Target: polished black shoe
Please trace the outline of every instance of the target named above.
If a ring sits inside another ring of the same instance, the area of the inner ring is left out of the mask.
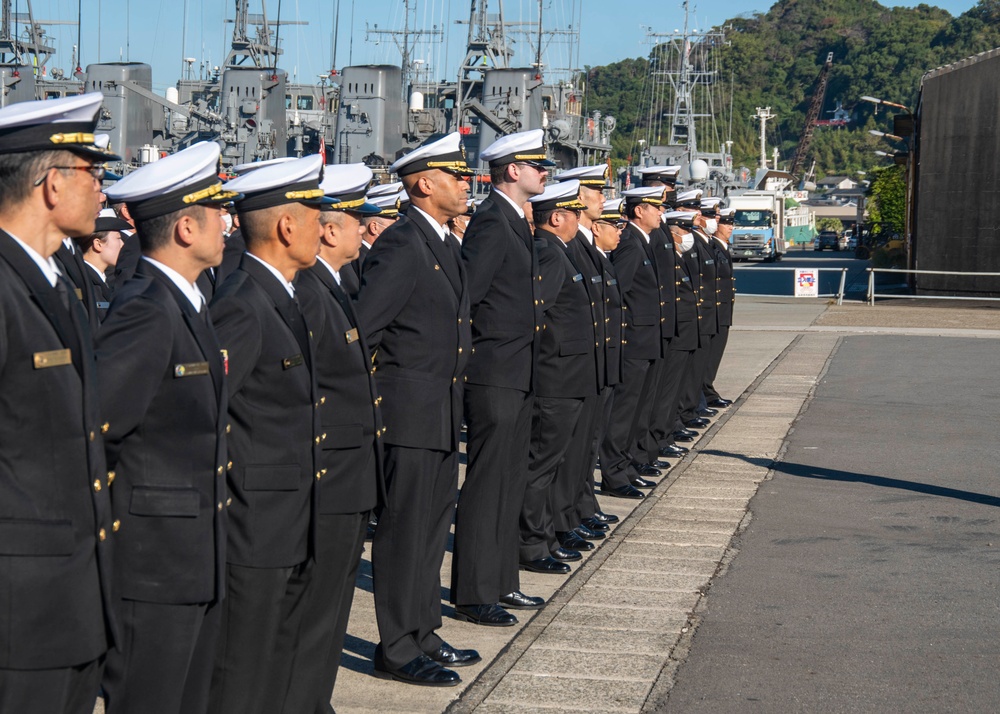
[[[663,470],[668,469],[672,466],[670,463],[664,460],[658,460],[652,464],[657,468]]]
[[[620,498],[633,499],[641,499],[645,497],[643,493],[634,487],[630,485],[623,486],[615,488],[611,488],[602,484],[601,487],[601,491],[606,495]]]
[[[720,398],[712,400],[707,403],[709,407],[719,409],[726,408],[732,405],[734,401],[726,399],[720,397]]]
[[[607,523],[597,519],[596,515],[589,518],[584,519],[581,524],[594,533],[605,533],[610,530],[610,526]]]
[[[584,539],[574,531],[568,531],[566,532],[556,532],[556,536],[558,541],[562,547],[562,549],[566,549],[570,552],[588,550],[592,550],[596,547]],[[558,559],[563,560],[557,556],[553,556]]]
[[[539,609],[543,607],[545,603],[544,598],[538,597],[528,596],[519,591],[515,591],[500,598],[500,605],[505,608],[516,609]]]
[[[573,562],[581,560],[583,555],[578,550],[561,547],[551,552],[551,556],[558,561],[564,562]]]
[[[462,621],[485,626],[504,627],[516,625],[519,621],[516,617],[497,604],[482,604],[480,605],[464,605],[455,607],[455,618]]]
[[[699,435],[699,431],[682,428],[674,432],[674,436],[681,435],[692,437],[696,437]]]
[[[481,661],[481,657],[477,651],[472,649],[456,649],[446,642],[442,642],[442,645],[434,652],[428,654],[429,657],[437,663],[451,667],[468,666],[473,665]]]
[[[619,522],[619,517],[613,514],[607,514],[599,510],[591,517],[605,524],[615,524]]]
[[[706,427],[710,424],[709,420],[702,417],[696,417],[696,418],[689,420],[683,422],[684,427],[688,429],[702,429]]]
[[[650,489],[656,486],[656,482],[650,481],[645,479],[641,477],[635,477],[637,478],[630,479],[631,485],[637,489],[642,488]]]
[[[659,449],[659,455],[662,457],[670,457],[681,458],[689,452],[688,448],[670,444]]]
[[[457,673],[440,665],[427,655],[421,655],[398,669],[388,668],[377,654],[374,665],[374,674],[377,678],[388,679],[423,686],[435,686],[439,687],[456,686],[461,683],[461,679]]]
[[[719,412],[715,409],[709,408],[705,408],[703,409],[699,409],[696,413],[698,416],[708,418],[716,416]]]
[[[597,531],[590,529],[586,524],[582,523],[573,530],[577,535],[586,541],[601,540],[605,538],[604,531]]]
[[[547,574],[568,574],[571,570],[569,565],[559,561],[552,557],[547,557],[531,561],[521,561],[519,564],[520,569],[526,571]]]
[[[657,477],[662,476],[662,472],[651,464],[647,463],[635,464],[634,467],[639,476],[648,477]]]

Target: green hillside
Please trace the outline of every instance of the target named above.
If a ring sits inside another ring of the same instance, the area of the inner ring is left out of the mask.
[[[766,13],[734,18],[725,24],[726,44],[717,49],[722,110],[717,113],[724,132],[730,123],[729,103],[731,99],[733,152],[736,165],[755,166],[758,154],[758,124],[750,119],[756,107],[770,106],[778,118],[768,125],[768,145],[780,148],[782,162],[789,162],[797,145],[816,78],[829,51],[835,55],[821,118],[828,118],[839,101],[853,116],[848,128],[817,128],[807,164],[816,159],[816,175],[849,174],[886,163],[872,152],[877,149],[889,151],[896,147],[868,134],[870,128],[892,132],[891,114],[858,100],[864,94],[915,106],[921,76],[930,69],[1000,46],[1000,0],[984,0],[961,16],[953,17],[947,11],[923,4],[913,8],[886,7],[872,0],[781,0]],[[644,134],[649,121],[649,108],[639,106],[649,68],[648,59],[637,58],[588,69],[587,109],[613,114],[619,121],[614,140],[616,160],[638,153],[636,138]],[[703,150],[714,149],[702,141]]]

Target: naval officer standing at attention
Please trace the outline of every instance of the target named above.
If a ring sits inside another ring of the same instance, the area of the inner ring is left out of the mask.
[[[223,361],[205,300],[196,284],[199,274],[222,261],[223,235],[222,205],[236,195],[223,189],[216,173],[221,149],[213,142],[203,142],[139,169],[109,189],[114,200],[125,201],[136,222],[143,255],[131,279],[119,287],[96,344],[103,416],[109,425],[105,441],[110,481],[116,473],[113,489],[114,530],[118,532],[114,572],[118,618],[123,632],[121,646],[109,653],[105,675],[106,709],[109,714],[135,712],[173,714],[206,712],[224,587],[227,495],[225,485],[227,402]]]
[[[85,310],[52,260],[64,237],[92,234],[98,212],[103,161],[118,159],[95,147],[93,133],[103,95],[92,93],[55,100],[23,102],[0,109],[0,387],[5,395],[0,405],[0,590],[3,602],[0,629],[0,711],[22,714],[88,714],[93,710],[106,652],[114,643],[114,620],[111,596],[111,561],[112,519],[102,437],[92,339]]]
[[[524,595],[520,590],[518,562],[518,523],[527,479],[531,406],[541,320],[540,286],[535,242],[521,207],[528,199],[543,192],[550,165],[543,146],[542,129],[503,136],[483,151],[480,158],[489,162],[492,190],[471,219],[462,244],[462,255],[469,278],[474,354],[470,357],[465,392],[465,417],[468,427],[468,465],[457,511],[451,594],[458,619],[486,626],[510,626],[519,621],[504,608],[531,609],[543,606],[544,599]]]
[[[258,169],[229,182],[227,189],[245,194],[235,202],[247,247],[239,268],[223,282],[212,301],[211,314],[227,364],[231,431],[227,438],[232,466],[226,480],[233,502],[229,513],[226,594],[211,690],[210,711],[219,714],[280,711],[284,696],[282,679],[274,676],[278,663],[293,655],[302,599],[307,596],[315,546],[314,539],[316,494],[322,474],[315,464],[322,441],[315,386],[313,345],[292,284],[297,272],[315,264],[320,241],[319,206],[333,203],[321,191],[322,157],[317,155]]]
[[[475,650],[456,650],[435,633],[441,625],[440,570],[455,506],[464,371],[471,349],[468,290],[458,242],[446,231],[447,220],[465,212],[470,174],[458,132],[424,143],[391,166],[401,179],[412,203],[405,217],[382,233],[365,260],[356,312],[370,348],[375,352],[373,369],[381,396],[384,427],[376,434],[383,441],[388,500],[380,515],[373,546],[375,608],[381,640],[373,658],[376,676],[422,685],[456,686],[461,678],[447,666],[470,665],[481,659]]]
[[[316,558],[309,595],[303,602],[297,651],[280,664],[288,683],[283,712],[287,714],[327,714],[337,677],[369,514],[384,497],[381,439],[375,437],[382,430],[381,403],[371,371],[370,352],[343,279],[358,253],[362,237],[361,217],[380,211],[365,201],[365,191],[374,173],[362,164],[327,165],[321,187],[326,195],[339,201],[319,214],[323,231],[317,264],[297,274],[296,286],[306,321],[313,333],[322,444],[317,467],[322,476],[318,490],[316,530]]]

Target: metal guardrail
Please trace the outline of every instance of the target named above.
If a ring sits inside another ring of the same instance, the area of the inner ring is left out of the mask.
[[[837,305],[842,305],[845,293],[846,281],[847,274],[850,268],[812,268],[816,272],[838,272],[841,274],[838,291],[834,293],[817,294],[817,298],[832,297],[837,297]],[[754,267],[753,272],[766,271],[789,271],[793,272],[803,268],[799,267],[793,267],[775,266],[773,267]],[[758,297],[790,297],[787,295],[766,295],[752,294]],[[734,265],[734,270],[744,269]]]
[[[1000,272],[972,272],[950,271],[916,270],[889,268],[866,268],[869,274],[866,301],[869,305],[873,306],[875,302],[875,273],[882,273],[941,275],[988,277],[1000,277]],[[893,294],[892,297],[899,299],[907,299],[967,300],[988,301],[1000,301],[1000,298],[963,296],[912,295],[897,295]]]

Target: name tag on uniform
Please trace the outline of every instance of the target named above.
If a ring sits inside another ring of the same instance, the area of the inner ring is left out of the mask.
[[[690,278],[687,276],[683,276],[682,278],[682,282],[690,282]]]
[[[174,378],[181,378],[195,376],[203,376],[209,374],[209,362],[196,362],[194,363],[176,364],[174,367]]]
[[[83,294],[82,289],[78,288],[74,288],[74,292],[77,298],[82,301],[83,299]]]
[[[303,365],[304,361],[302,354],[298,354],[291,357],[282,360],[282,365],[284,370],[288,370],[288,369]]]
[[[710,259],[708,259],[703,262],[707,265],[712,265],[714,264],[714,260]]]
[[[646,266],[651,265],[651,261],[647,259],[643,261],[643,265]]]
[[[618,283],[617,279],[611,279],[608,281],[608,285],[617,285]]]
[[[72,363],[71,349],[56,350],[34,353],[33,356],[33,363],[34,369],[40,369],[58,366],[68,365]]]
[[[580,273],[577,274],[572,277],[573,282],[579,282],[583,280],[583,275]]]
[[[591,282],[594,284],[598,284],[602,282],[602,276],[598,275],[591,277]]]
[[[359,334],[357,328],[353,328],[345,333],[346,344],[351,344],[359,339]]]
[[[110,302],[106,301],[97,301],[95,304],[96,308],[101,309],[108,309],[110,305]]]

